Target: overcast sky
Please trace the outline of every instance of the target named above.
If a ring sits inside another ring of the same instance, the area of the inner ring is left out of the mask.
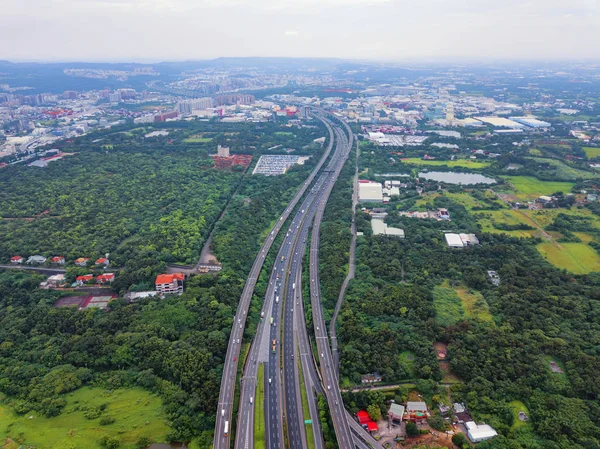
[[[600,59],[600,0],[126,0],[0,0],[0,59],[14,60],[151,61],[212,58],[222,56],[269,56],[336,57],[384,60],[432,59],[438,57],[520,59],[526,58],[545,59]]]

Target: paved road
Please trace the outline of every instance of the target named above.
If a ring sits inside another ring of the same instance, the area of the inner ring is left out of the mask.
[[[333,146],[332,131],[330,130],[330,143],[318,164],[280,217],[266,239],[252,266],[241,296],[237,311],[234,318],[224,365],[217,411],[213,444],[213,449],[229,449],[232,420],[232,410],[235,391],[235,382],[240,352],[240,343],[243,337],[247,314],[256,283],[266,257],[273,243],[281,228],[324,164],[330,153]],[[249,444],[253,446],[253,407],[249,407],[250,411],[244,416],[239,415],[237,434],[246,433],[250,434],[244,443],[235,447],[245,447]],[[250,364],[257,360],[257,345],[253,344],[252,348],[254,352],[251,356]],[[249,400],[250,395],[242,395],[240,409],[245,400]],[[261,329],[265,327],[265,319],[258,328],[259,334]],[[265,314],[271,310],[266,308],[264,304],[262,309]],[[224,433],[227,422],[228,432]],[[256,379],[256,373],[253,380],[255,385]],[[251,389],[253,397],[255,388]]]
[[[287,284],[284,320],[284,356],[283,360],[284,374],[284,389],[288,445],[290,449],[301,449],[306,447],[306,437],[303,412],[300,392],[296,345],[297,341],[294,330],[295,324],[295,316],[299,305],[298,292],[300,288],[302,264],[306,248],[306,242],[312,221],[331,188],[336,180],[336,170],[341,169],[345,161],[345,141],[340,139],[341,132],[336,127],[336,150],[332,159],[322,175],[324,182],[317,191],[317,185],[313,190],[316,194],[308,210],[300,210],[305,216],[299,231],[299,235],[293,248],[290,273],[290,279]]]
[[[30,266],[11,264],[0,264],[0,269],[11,269],[26,270],[35,271],[42,274],[57,274],[66,273],[66,269],[60,268],[48,268],[36,266]]]
[[[348,422],[339,387],[337,370],[333,360],[322,311],[318,268],[319,264],[318,254],[320,241],[320,228],[326,204],[333,186],[331,183],[320,202],[313,227],[310,248],[310,286],[313,321],[319,357],[320,368],[331,415],[339,449],[349,449],[355,446]],[[346,159],[349,153],[351,143],[345,142],[344,151]],[[334,175],[336,179],[342,167],[337,167]],[[347,140],[345,136],[339,135],[342,141]],[[351,131],[347,134],[352,136]]]

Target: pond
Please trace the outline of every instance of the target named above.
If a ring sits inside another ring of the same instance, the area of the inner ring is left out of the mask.
[[[473,173],[447,172],[430,171],[428,172],[420,172],[418,176],[425,179],[452,184],[470,185],[477,184],[492,184],[497,183],[495,179],[478,174]]]

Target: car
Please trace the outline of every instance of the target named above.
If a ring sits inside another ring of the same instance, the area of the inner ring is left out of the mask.
[[[272,380],[270,377],[268,380],[269,384],[273,383],[272,382]]]
[[[331,386],[329,385],[327,386],[328,390],[331,390]]]

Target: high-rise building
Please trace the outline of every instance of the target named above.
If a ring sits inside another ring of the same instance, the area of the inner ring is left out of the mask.
[[[201,110],[211,108],[213,107],[213,102],[212,98],[206,97],[202,98],[188,100],[184,100],[177,103],[177,111],[182,114],[191,114],[195,110]]]
[[[454,109],[453,103],[447,103],[446,108],[446,120],[449,124],[450,123],[454,122],[455,118]]]
[[[228,157],[230,156],[229,147],[223,147],[220,145],[218,145],[217,152],[217,156],[220,157]]]

